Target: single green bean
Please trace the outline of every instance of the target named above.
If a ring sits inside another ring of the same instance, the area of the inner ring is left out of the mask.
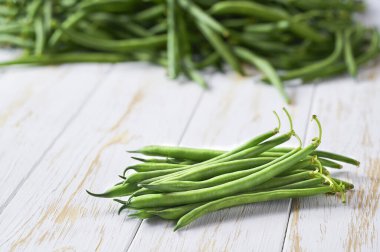
[[[129,151],[129,153],[138,153],[150,156],[158,156],[170,158],[189,160],[200,162],[211,159],[224,153],[223,151],[218,150],[214,150],[195,148],[181,147],[171,146],[153,145],[149,145],[151,146],[146,146],[140,149],[132,151]]]
[[[63,53],[61,54],[48,54],[36,56],[35,55],[27,56],[23,56],[15,60],[0,62],[0,66],[14,65],[19,64],[33,64],[37,65],[60,64],[66,63],[89,62],[108,62],[113,63],[125,61],[128,57],[124,55],[120,54],[100,53]],[[1,35],[0,40],[1,42]]]
[[[286,92],[285,91],[284,86],[281,80],[276,71],[273,67],[268,61],[263,58],[256,55],[250,51],[244,48],[240,47],[235,47],[234,50],[237,56],[246,61],[254,65],[264,73],[270,81],[278,90],[288,104],[290,103],[290,99]]]
[[[172,220],[176,220],[183,216],[185,214],[189,212],[195,208],[200,206],[203,204],[201,203],[194,203],[196,204],[191,204],[180,206],[169,208],[168,208],[161,210],[146,210],[145,212],[159,217],[163,219]]]
[[[212,17],[209,15],[199,7],[193,2],[190,0],[178,0],[178,4],[186,11],[194,17],[197,21],[202,23],[206,25],[212,29],[213,30],[223,35],[224,36],[228,36],[229,32],[228,31],[225,27]]]
[[[25,48],[32,48],[34,45],[33,41],[27,39],[12,35],[6,34],[0,34],[0,44],[12,45]]]
[[[232,196],[219,199],[205,204],[189,212],[180,218],[177,223],[175,230],[182,228],[195,220],[208,213],[216,211],[222,209],[240,205],[275,200],[291,198],[307,197],[312,196],[334,192],[334,190],[330,187],[326,186],[322,187],[303,189],[298,189],[276,190],[256,193],[244,194],[236,196]]]
[[[173,169],[169,169],[153,171],[140,172],[134,173],[127,177],[127,178],[124,183],[138,183],[145,180],[159,176],[165,175],[173,173],[183,170],[187,168],[171,168]]]
[[[313,153],[319,157],[326,158],[334,160],[343,162],[354,165],[359,166],[360,164],[360,162],[359,161],[349,157],[342,155],[334,153],[321,150],[317,150]]]
[[[206,38],[214,48],[219,55],[230,65],[232,69],[242,75],[244,75],[244,73],[242,69],[240,64],[236,58],[230,47],[211,29],[206,25],[200,22],[196,22],[198,27],[201,32]]]
[[[34,54],[36,55],[40,55],[43,53],[45,40],[45,33],[42,19],[41,18],[37,18],[34,23],[35,33],[36,38],[35,39],[35,43]]]
[[[155,163],[150,162],[146,163],[142,163],[130,166],[129,166],[124,170],[123,174],[125,175],[125,173],[129,170],[134,170],[138,172],[146,172],[153,171],[164,170],[180,168],[186,167],[187,165],[176,164],[166,163]]]
[[[347,66],[349,72],[354,78],[357,74],[357,68],[354,57],[351,44],[350,38],[351,34],[351,30],[347,29],[344,33],[344,56],[345,62]]]
[[[133,20],[135,20],[141,22],[142,22],[154,19],[158,17],[164,17],[165,11],[165,6],[161,4],[157,5],[155,5],[149,8],[143,10],[139,12],[133,16]]]
[[[133,52],[137,50],[143,50],[147,49],[160,47],[164,46],[167,41],[167,35],[162,35],[152,36],[148,38],[138,38],[122,40],[111,40],[101,39],[84,34],[76,31],[70,30],[66,30],[65,32],[72,41],[82,46],[92,49],[107,51],[116,52]]]
[[[136,0],[97,0],[95,1],[86,1],[80,2],[78,8],[83,11],[88,12],[98,12],[100,11],[105,12],[126,13],[131,12],[136,9],[136,6],[142,1]]]
[[[178,24],[176,14],[177,16],[176,1],[174,0],[166,0],[167,4],[167,21],[168,25],[167,38],[168,36],[167,42],[168,64],[168,72],[169,78],[173,79],[177,77],[179,72],[179,35],[181,35],[177,32],[178,28],[177,26]]]
[[[313,178],[298,182],[297,182],[282,186],[278,187],[277,190],[288,189],[304,189],[311,188],[319,186],[323,186],[324,180],[323,178]]]

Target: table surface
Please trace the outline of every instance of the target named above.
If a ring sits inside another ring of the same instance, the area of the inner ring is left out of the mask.
[[[100,191],[117,181],[117,176],[126,165],[133,163],[125,151],[154,143],[228,149],[276,125],[271,110],[280,111],[284,104],[274,88],[234,74],[209,73],[207,77],[212,88],[207,92],[189,82],[168,80],[163,68],[140,63],[106,64],[86,64],[40,67],[1,69],[0,77],[0,251],[310,251],[380,251],[380,213],[379,209],[380,169],[380,61],[370,63],[355,79],[345,76],[314,84],[286,88],[295,103],[288,107],[294,118],[296,130],[306,143],[316,134],[315,124],[309,122],[312,114],[317,114],[322,122],[324,133],[321,148],[350,155],[362,161],[360,168],[348,165],[332,174],[355,183],[356,189],[348,195],[348,203],[342,204],[336,196],[323,196],[294,200],[285,200],[247,205],[219,211],[203,217],[183,230],[173,232],[174,223],[157,219],[141,221],[127,217],[127,212],[117,215],[118,205],[110,200],[93,198],[86,194],[85,189]]]

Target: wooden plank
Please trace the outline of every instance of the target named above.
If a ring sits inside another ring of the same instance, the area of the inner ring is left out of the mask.
[[[178,82],[171,82],[167,80],[164,69],[157,67],[149,67],[144,64],[118,64],[101,87],[89,101],[80,114],[71,124],[48,152],[13,200],[4,211],[0,223],[0,249],[5,251],[122,251],[128,246],[140,222],[116,214],[118,205],[110,200],[93,198],[86,194],[85,189],[100,191],[118,180],[117,176],[127,164],[131,162],[124,150],[151,143],[166,143],[177,144],[198,101],[202,91],[197,85],[178,86]],[[67,97],[54,96],[59,100]]]
[[[131,246],[128,251],[277,251],[281,250],[284,235],[288,218],[288,200],[275,202],[249,205],[223,210],[201,218],[183,230],[173,232],[174,223],[156,219],[148,220],[143,222]],[[275,127],[276,122],[272,114],[273,110],[280,111],[284,104],[273,87],[261,85],[253,85],[252,79],[244,79],[231,75],[227,76],[218,74],[212,80],[213,92],[205,94],[192,120],[181,144],[188,146],[198,146],[228,149],[258,134]],[[313,89],[311,85],[290,90],[291,96],[297,100],[297,106],[291,106],[290,111],[294,116],[296,129],[302,137],[305,129]],[[289,128],[282,113],[283,123],[283,132]]]
[[[379,64],[363,72],[357,82],[349,77],[330,81],[317,87],[312,111],[318,115],[323,124],[324,134],[320,148],[332,150],[352,156],[362,161],[360,168],[347,165],[342,171],[334,172],[336,176],[353,182],[356,187],[354,191],[348,194],[348,204],[342,204],[339,198],[332,196],[316,197],[294,201],[292,207],[292,211],[284,247],[284,251],[380,251],[379,235],[380,225],[380,213],[378,208],[380,183],[380,132],[378,126],[380,122],[380,114],[378,110],[380,106],[380,87]],[[308,138],[312,137],[314,130],[308,130]]]
[[[107,72],[111,65],[82,65],[66,67],[26,68],[18,68],[10,69],[4,74],[0,86],[0,164],[0,171],[1,175],[0,180],[0,212],[12,198],[17,189],[28,177],[45,152],[75,116],[82,105],[97,86],[99,82]]]

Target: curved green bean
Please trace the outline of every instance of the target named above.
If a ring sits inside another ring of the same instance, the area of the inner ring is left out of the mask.
[[[322,187],[303,189],[297,189],[277,190],[262,192],[247,194],[236,196],[232,196],[224,198],[219,199],[205,204],[189,212],[183,216],[179,219],[176,226],[174,230],[177,230],[189,224],[195,220],[208,213],[216,211],[222,209],[244,204],[248,204],[266,201],[276,200],[288,198],[296,198],[313,196],[322,194],[331,193],[335,191],[330,187],[326,186]]]

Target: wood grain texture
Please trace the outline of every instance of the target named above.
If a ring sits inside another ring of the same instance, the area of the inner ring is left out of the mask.
[[[380,133],[379,129],[380,117],[378,110],[380,106],[380,86],[379,65],[375,65],[362,72],[357,81],[347,78],[336,79],[317,87],[312,108],[313,113],[318,114],[323,124],[324,133],[321,148],[329,149],[355,157],[363,162],[359,168],[348,165],[343,170],[333,173],[338,177],[351,181],[356,185],[355,190],[348,194],[348,204],[342,204],[339,198],[334,196],[316,197],[294,201],[292,205],[292,211],[284,247],[284,251],[380,251],[379,237],[380,217],[378,209],[379,205],[380,173]],[[315,133],[309,128],[308,133],[309,138]]]
[[[174,223],[156,219],[143,221],[131,246],[128,251],[277,251],[281,250],[283,238],[285,234],[288,217],[289,200],[249,205],[224,210],[205,216],[183,230],[173,232]],[[186,132],[181,144],[188,146],[198,146],[228,149],[252,137],[269,129],[276,127],[276,121],[272,113],[273,110],[282,110],[282,100],[278,98],[276,90],[269,86],[253,84],[252,79],[246,79],[232,75],[218,75],[212,78],[212,92],[204,94],[201,102]],[[296,129],[302,137],[305,130],[304,126],[308,119],[309,106],[311,101],[313,86],[308,86],[289,91],[293,97],[297,96],[297,106],[291,106],[290,111],[294,116]],[[283,114],[279,114],[283,117],[283,131],[285,132],[288,128],[287,122]]]
[[[131,241],[140,222],[116,214],[118,205],[110,200],[96,199],[86,194],[85,189],[100,191],[104,190],[106,185],[110,185],[118,180],[117,176],[130,161],[125,150],[154,142],[164,142],[176,144],[182,135],[201,94],[201,89],[194,85],[185,85],[180,88],[175,88],[178,84],[167,80],[164,69],[140,64],[122,64],[115,66],[105,81],[87,103],[76,119],[70,124],[62,135],[49,150],[11,202],[3,211],[0,221],[0,250],[5,251],[42,251],[123,251]],[[59,97],[63,100],[70,99],[69,94]]]
[[[2,77],[0,88],[0,157],[1,161],[0,170],[0,191],[0,213],[15,191],[28,177],[34,166],[40,159],[44,153],[60,134],[76,114],[91,93],[97,86],[100,80],[104,77],[110,66],[100,65],[82,65],[66,67],[26,68],[9,69]],[[61,100],[60,97],[67,97]]]

